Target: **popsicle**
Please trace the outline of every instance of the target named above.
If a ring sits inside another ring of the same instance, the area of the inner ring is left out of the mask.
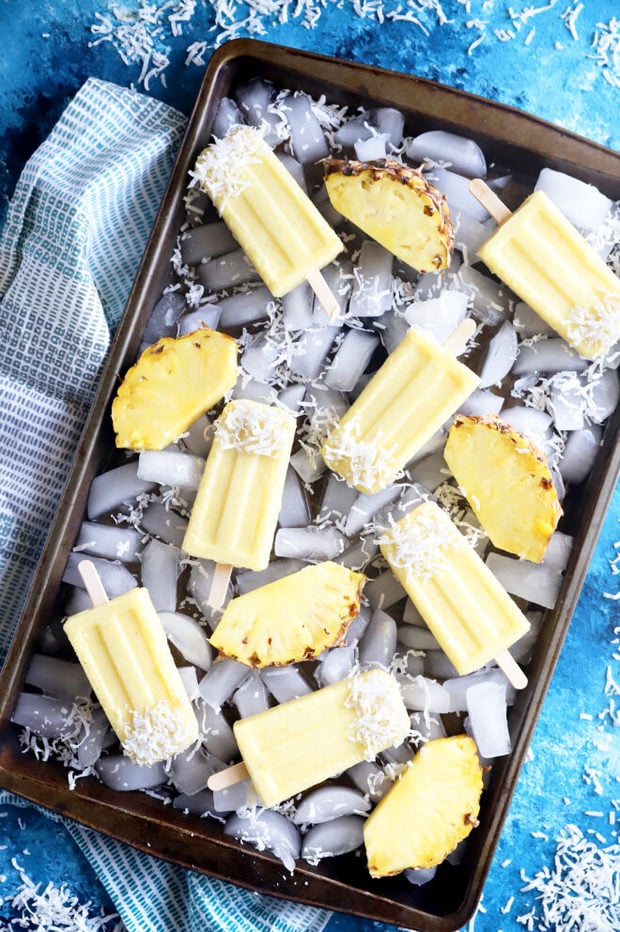
[[[620,338],[620,280],[543,191],[535,191],[512,214],[482,180],[474,179],[470,186],[472,192],[498,221],[499,226],[477,251],[485,264],[583,357],[593,359],[605,356]]]
[[[196,162],[194,175],[200,186],[210,197],[229,228],[273,295],[281,298],[306,279],[315,291],[325,310],[330,316],[337,312],[338,304],[319,271],[344,249],[341,241],[256,129],[239,125],[200,153]]]
[[[272,547],[296,425],[295,417],[289,411],[248,399],[238,399],[228,403],[215,423],[213,441],[189,520],[182,547],[190,555],[213,560],[222,567],[243,567],[257,571],[267,568]]]
[[[192,745],[199,737],[197,720],[171,653],[164,630],[146,589],[135,588],[109,601],[91,561],[81,561],[79,568],[93,603],[92,608],[69,617],[65,622],[64,629],[100,703],[127,756],[140,764],[149,765],[168,758]]]
[[[328,436],[322,448],[322,455],[327,465],[342,476],[352,486],[364,493],[374,493],[386,488],[399,474],[403,468],[474,390],[479,383],[479,377],[455,358],[475,328],[474,321],[466,319],[444,345],[439,344],[432,335],[412,327]]]
[[[363,760],[372,760],[383,750],[402,743],[410,731],[410,721],[395,677],[378,667],[237,721],[233,727],[243,762],[213,775],[208,784],[211,789],[216,789],[241,779],[249,774],[260,801],[267,807],[273,806],[304,790],[340,773]]]
[[[434,501],[426,501],[391,525],[379,541],[381,551],[442,648],[460,675],[470,673],[494,659],[516,688],[523,688],[528,682],[507,649],[529,630],[530,623],[450,518]]]

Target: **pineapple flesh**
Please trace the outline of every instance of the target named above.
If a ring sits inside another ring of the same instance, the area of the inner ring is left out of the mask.
[[[174,441],[196,421],[199,416],[209,410],[235,385],[237,378],[237,346],[233,338],[225,334],[204,328],[177,338],[162,338],[143,352],[135,365],[128,370],[112,403],[112,418],[117,447],[135,450],[161,450]]]
[[[325,650],[341,641],[351,622],[360,610],[361,593],[365,580],[364,575],[327,560],[303,569],[231,600],[227,606],[210,640],[212,645],[224,655],[252,667],[281,666],[300,661],[313,659]]]
[[[453,225],[444,195],[433,185],[426,180],[421,172],[404,165],[392,157],[369,162],[331,159],[324,160],[324,178],[331,204],[344,216],[400,259],[420,272],[433,272],[447,268],[450,262],[454,240]]]
[[[448,466],[494,546],[532,562],[541,563],[549,540],[563,513],[545,456],[528,437],[516,431],[495,416],[468,417],[457,415],[449,432],[444,454]]]
[[[477,824],[483,782],[482,771],[474,741],[465,734],[428,741],[419,751],[365,822],[364,837],[370,875],[376,878],[394,875],[406,869],[431,868],[441,863],[472,830]]]

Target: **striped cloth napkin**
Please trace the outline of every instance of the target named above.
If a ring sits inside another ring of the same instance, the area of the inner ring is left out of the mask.
[[[26,165],[11,203],[0,243],[0,659],[5,657],[68,473],[114,332],[119,321],[185,126],[185,117],[161,102],[92,78],[79,91],[48,138]],[[130,932],[188,932],[225,929],[247,932],[322,932],[330,913],[258,895],[159,861],[65,819],[63,824],[94,868]],[[10,794],[0,791],[0,804],[29,805]],[[3,859],[12,853],[0,850],[0,874]]]

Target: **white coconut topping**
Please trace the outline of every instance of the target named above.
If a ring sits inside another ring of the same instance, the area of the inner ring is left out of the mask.
[[[453,547],[454,542],[445,525],[434,512],[424,510],[417,515],[414,523],[405,519],[398,522],[393,522],[377,541],[382,546],[390,547],[390,563],[395,567],[406,570],[407,580],[426,579],[435,577],[448,569],[446,555]]]
[[[599,347],[596,356],[604,356],[617,340],[620,332],[620,299],[610,294],[605,294],[591,309],[578,306],[573,308],[568,320],[567,332],[572,345],[586,344]]]
[[[351,727],[349,737],[363,747],[365,760],[372,761],[383,749],[402,742],[403,735],[397,726],[399,716],[395,715],[394,698],[379,684],[375,678],[362,675],[351,677],[348,695],[344,703],[346,707],[354,709],[356,718]]]
[[[283,416],[279,410],[250,400],[240,399],[226,407],[214,426],[218,442],[223,449],[232,449],[261,456],[272,457],[276,456],[286,441]]]
[[[190,173],[192,180],[208,193],[221,215],[228,200],[239,195],[252,184],[252,176],[246,170],[249,166],[260,163],[264,157],[265,144],[258,129],[247,126],[239,126],[230,131],[227,135],[206,148],[197,158],[194,170]]]
[[[381,444],[381,434],[377,435],[376,439],[367,441],[360,437],[359,421],[352,419],[343,426],[339,425],[331,432],[324,446],[324,457],[327,463],[346,464],[348,482],[357,488],[371,490],[378,486],[386,486],[403,474],[395,468],[394,457],[397,445],[387,448]]]
[[[193,741],[194,733],[190,724],[180,708],[174,708],[167,700],[161,700],[157,705],[142,714],[133,709],[131,716],[131,723],[127,729],[123,742],[123,750],[135,763],[147,766],[166,759]]]

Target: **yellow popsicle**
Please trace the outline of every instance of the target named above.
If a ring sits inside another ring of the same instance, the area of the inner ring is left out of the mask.
[[[218,564],[249,568],[257,571],[268,567],[296,425],[295,417],[286,410],[247,399],[240,399],[227,404],[216,422],[213,442],[190,517],[182,548],[191,555],[214,560]]]
[[[480,247],[478,254],[491,271],[496,274],[583,357],[590,359],[604,356],[620,338],[620,280],[542,190],[528,197],[514,213],[498,214],[504,218],[492,235]],[[472,182],[474,194],[480,189]]]
[[[499,663],[507,649],[529,630],[530,625],[527,619],[446,513],[432,500],[418,506],[386,531],[380,541],[381,550],[399,580],[460,675],[472,672],[494,659]]]
[[[192,745],[198,738],[198,724],[169,647],[166,635],[146,589],[138,588],[68,618],[64,629],[100,703],[126,754],[139,764],[152,764],[166,759]]]
[[[240,752],[257,794],[264,805],[270,807],[365,760],[371,760],[384,749],[402,743],[410,730],[410,722],[397,682],[392,675],[381,669],[373,669],[238,721],[233,726]]]
[[[201,188],[208,193],[222,217],[273,295],[277,297],[287,294],[307,279],[314,288],[315,273],[334,259],[343,250],[342,242],[256,129],[245,126],[234,127],[225,137],[206,147],[197,159],[194,174]]]
[[[322,449],[323,458],[330,468],[344,477],[349,484],[364,493],[378,492],[389,485],[406,465],[479,384],[478,376],[457,360],[451,351],[437,342],[431,334],[413,327],[384,363],[327,438]]]

